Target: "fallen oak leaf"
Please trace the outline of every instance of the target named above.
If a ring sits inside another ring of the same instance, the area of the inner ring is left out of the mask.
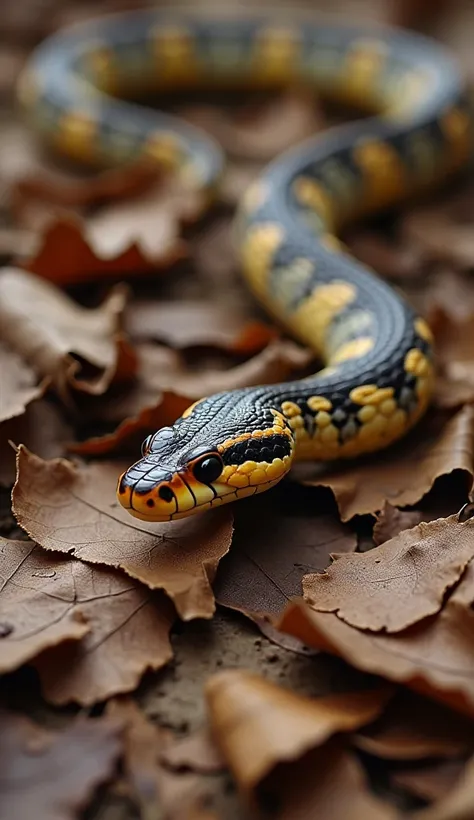
[[[401,442],[379,454],[361,459],[353,464],[346,463],[341,467],[330,467],[320,476],[309,478],[306,472],[294,472],[294,477],[307,486],[323,486],[331,489],[336,499],[342,520],[347,521],[356,515],[374,514],[382,509],[387,501],[396,506],[413,505],[426,495],[439,477],[458,471],[464,474],[467,492],[472,486],[474,441],[474,407],[466,406],[443,425],[444,418],[433,414],[428,418]]]
[[[150,340],[161,341],[177,349],[200,346],[215,347],[242,355],[251,355],[260,351],[279,335],[277,330],[260,322],[250,322],[236,309],[221,303],[195,300],[183,301],[137,301],[131,304],[127,312],[126,329],[132,339],[137,341]]]
[[[195,774],[170,772],[161,761],[167,750],[173,743],[173,736],[170,730],[161,727],[151,722],[135,702],[129,698],[121,698],[110,701],[107,705],[106,714],[124,724],[124,752],[123,767],[128,786],[134,801],[140,809],[140,817],[145,818],[163,817],[167,820],[199,820],[201,807],[208,788]],[[207,820],[205,814],[201,820]]]
[[[420,693],[425,694],[469,716],[474,717],[474,652],[472,640],[474,625],[474,613],[471,607],[474,597],[474,567],[472,563],[467,566],[463,579],[439,614],[398,633],[382,634],[365,632],[347,624],[332,613],[316,612],[301,600],[290,603],[276,626],[309,646],[341,657],[355,668],[404,685]]]
[[[0,731],[2,738],[0,753],[0,765],[2,773],[0,789],[0,820],[10,820],[14,817],[41,820],[73,820],[88,806],[98,786],[110,779],[121,750],[121,726],[119,722],[105,717],[91,719],[82,716],[74,720],[67,728],[56,732],[48,731],[33,722],[26,716],[0,711]]]
[[[395,537],[404,530],[409,529],[420,523],[423,519],[423,513],[418,510],[401,510],[386,502],[384,507],[381,512],[377,514],[372,534],[374,544],[378,546]]]
[[[341,556],[322,573],[306,575],[303,579],[303,597],[310,607],[320,612],[334,612],[338,618],[351,625],[369,631],[399,632],[439,611],[443,605],[447,591],[453,588],[462,576],[467,566],[474,556],[474,521],[460,522],[456,514],[446,519],[439,519],[428,523],[424,522],[369,551]]]
[[[120,286],[114,288],[107,299],[98,309],[83,308],[49,283],[25,271],[11,268],[4,268],[0,273],[0,334],[4,341],[30,364],[40,376],[51,379],[61,396],[67,396],[68,389],[72,388],[94,394],[104,393],[121,366],[119,358],[128,354],[121,335],[121,316],[125,307],[126,291]],[[92,376],[82,364],[82,360],[86,362],[92,371]]]
[[[4,343],[0,342],[0,368],[2,383],[0,394],[0,423],[22,415],[29,404],[42,396],[48,384],[48,378],[39,379],[30,365],[26,363],[19,354]]]
[[[17,455],[17,477],[12,494],[12,509],[19,524],[43,548],[71,554],[83,561],[119,568],[152,589],[163,589],[173,601],[182,620],[212,617],[216,606],[211,586],[219,560],[229,549],[232,536],[232,515],[226,506],[208,514],[163,524],[146,523],[133,518],[116,501],[115,492],[118,476],[128,465],[112,462],[79,467],[63,459],[44,461],[20,445]]]
[[[347,693],[310,699],[296,694],[247,671],[234,669],[216,673],[206,681],[205,692],[212,735],[231,770],[242,793],[248,797],[279,763],[296,760],[311,749],[322,745],[336,733],[352,731],[375,719],[383,710],[392,694],[391,687],[353,693]]]
[[[412,761],[437,758],[451,758],[473,750],[474,744],[472,725],[465,717],[429,699],[405,690],[400,690],[391,701],[382,715],[372,724],[365,727],[352,736],[351,742],[359,749],[378,758],[401,761]]]
[[[277,487],[273,492],[237,505],[235,516],[235,528],[231,551],[220,564],[213,587],[217,602],[221,605],[238,611],[255,621],[262,631],[272,640],[279,639],[279,634],[267,629],[267,616],[271,615],[270,624],[283,610],[286,604],[293,596],[301,594],[301,580],[308,570],[324,569],[328,565],[332,553],[353,552],[357,546],[357,535],[330,513],[325,513],[318,509],[308,509],[307,499],[287,487]]]
[[[65,641],[79,641],[90,629],[84,615],[74,604],[74,596],[66,595],[71,582],[67,572],[62,578],[56,578],[56,562],[48,557],[43,562],[43,555],[34,543],[0,538],[0,570],[3,581],[0,591],[0,634],[2,641],[2,653],[0,657],[0,674],[11,672],[32,659],[45,649]],[[55,580],[55,594],[52,593],[50,578]],[[64,558],[58,565],[69,566],[69,562]]]
[[[71,558],[47,553],[30,542],[1,540],[2,575],[7,579],[0,593],[3,656],[0,671],[10,671],[27,662],[32,662],[39,673],[43,695],[49,702],[59,705],[73,702],[88,706],[116,694],[134,689],[147,669],[159,669],[169,661],[172,655],[168,634],[176,617],[172,606],[164,595],[154,594],[117,572],[89,565]]]

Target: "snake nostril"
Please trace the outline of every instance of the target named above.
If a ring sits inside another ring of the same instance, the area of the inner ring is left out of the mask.
[[[146,502],[147,506],[149,507],[153,507],[155,503],[153,499],[148,499]]]
[[[174,493],[168,485],[163,485],[159,488],[158,493],[159,497],[164,501],[169,503],[169,502],[173,501],[175,497]]]

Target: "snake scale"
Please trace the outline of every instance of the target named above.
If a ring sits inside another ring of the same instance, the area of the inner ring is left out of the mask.
[[[472,122],[465,85],[455,60],[440,44],[416,34],[390,28],[358,26],[311,17],[303,21],[262,15],[207,17],[175,9],[131,11],[89,21],[52,35],[35,49],[19,81],[19,98],[32,125],[53,148],[73,158],[99,166],[114,166],[146,156],[173,168],[183,181],[211,199],[218,187],[224,164],[221,149],[204,133],[182,120],[134,102],[142,92],[168,92],[180,89],[279,89],[290,84],[316,88],[321,95],[362,108],[365,118],[333,128],[276,158],[253,183],[242,199],[236,216],[235,231],[242,272],[256,297],[295,337],[311,347],[323,360],[324,370],[302,380],[225,392],[196,401],[174,424],[150,435],[143,444],[142,457],[119,478],[117,492],[120,503],[135,517],[150,521],[176,520],[271,488],[285,476],[295,458],[325,460],[353,457],[386,447],[404,435],[422,416],[431,400],[434,372],[432,340],[429,328],[396,291],[352,257],[335,235],[350,221],[404,201],[435,186],[465,165],[471,152]]]

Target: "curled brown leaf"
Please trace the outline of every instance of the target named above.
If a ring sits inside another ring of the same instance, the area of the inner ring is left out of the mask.
[[[317,612],[301,601],[290,602],[277,626],[312,647],[340,656],[357,668],[403,684],[444,703],[458,711],[474,716],[474,650],[472,640],[474,625],[474,613],[471,606],[474,599],[474,568],[471,562],[467,568],[464,577],[439,614],[398,633],[376,634],[362,631],[345,623],[333,613]]]
[[[119,568],[152,589],[163,589],[173,601],[181,618],[187,620],[198,617],[211,618],[214,612],[215,604],[211,586],[219,560],[229,549],[232,536],[232,515],[228,508],[218,509],[207,514],[169,523],[157,524],[142,522],[131,517],[115,500],[116,479],[127,465],[111,462],[79,467],[63,459],[43,460],[21,447],[18,452],[17,478],[13,491],[13,510],[19,524],[44,548],[71,554],[84,561]]]
[[[447,592],[458,582],[474,555],[474,525],[472,521],[459,522],[456,515],[427,523],[422,522],[412,529],[401,532],[398,536],[367,552],[340,556],[325,572],[307,575],[303,580],[304,600],[318,612],[333,612],[343,621],[358,628],[373,631],[399,632],[441,610]]]
[[[47,384],[47,378],[39,380],[33,368],[23,360],[19,353],[0,341],[0,369],[2,383],[0,393],[0,423],[22,415],[29,404],[40,397],[45,391]]]
[[[259,676],[243,670],[228,670],[217,673],[207,680],[205,690],[213,736],[243,793],[249,795],[277,764],[298,759],[309,750],[322,745],[336,733],[351,731],[370,722],[381,713],[391,695],[390,688],[322,697],[315,699],[306,698],[281,688]]]
[[[51,284],[25,271],[7,267],[0,272],[0,337],[42,377],[51,379],[59,393],[64,396],[70,388],[98,395],[105,391],[121,367],[121,357],[128,356],[121,331],[121,317],[125,306],[126,292],[120,285],[112,291],[107,299],[99,308],[87,309],[80,306]]]

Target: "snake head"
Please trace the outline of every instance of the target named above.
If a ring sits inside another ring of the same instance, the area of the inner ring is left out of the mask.
[[[131,515],[142,520],[160,522],[180,519],[265,490],[275,485],[290,469],[294,443],[292,432],[283,416],[275,410],[265,410],[258,414],[248,407],[248,422],[243,411],[212,413],[212,399],[206,399],[206,407],[181,418],[172,426],[163,428],[146,438],[142,446],[142,457],[119,477],[116,495],[120,503]],[[197,424],[200,415],[203,426]]]

